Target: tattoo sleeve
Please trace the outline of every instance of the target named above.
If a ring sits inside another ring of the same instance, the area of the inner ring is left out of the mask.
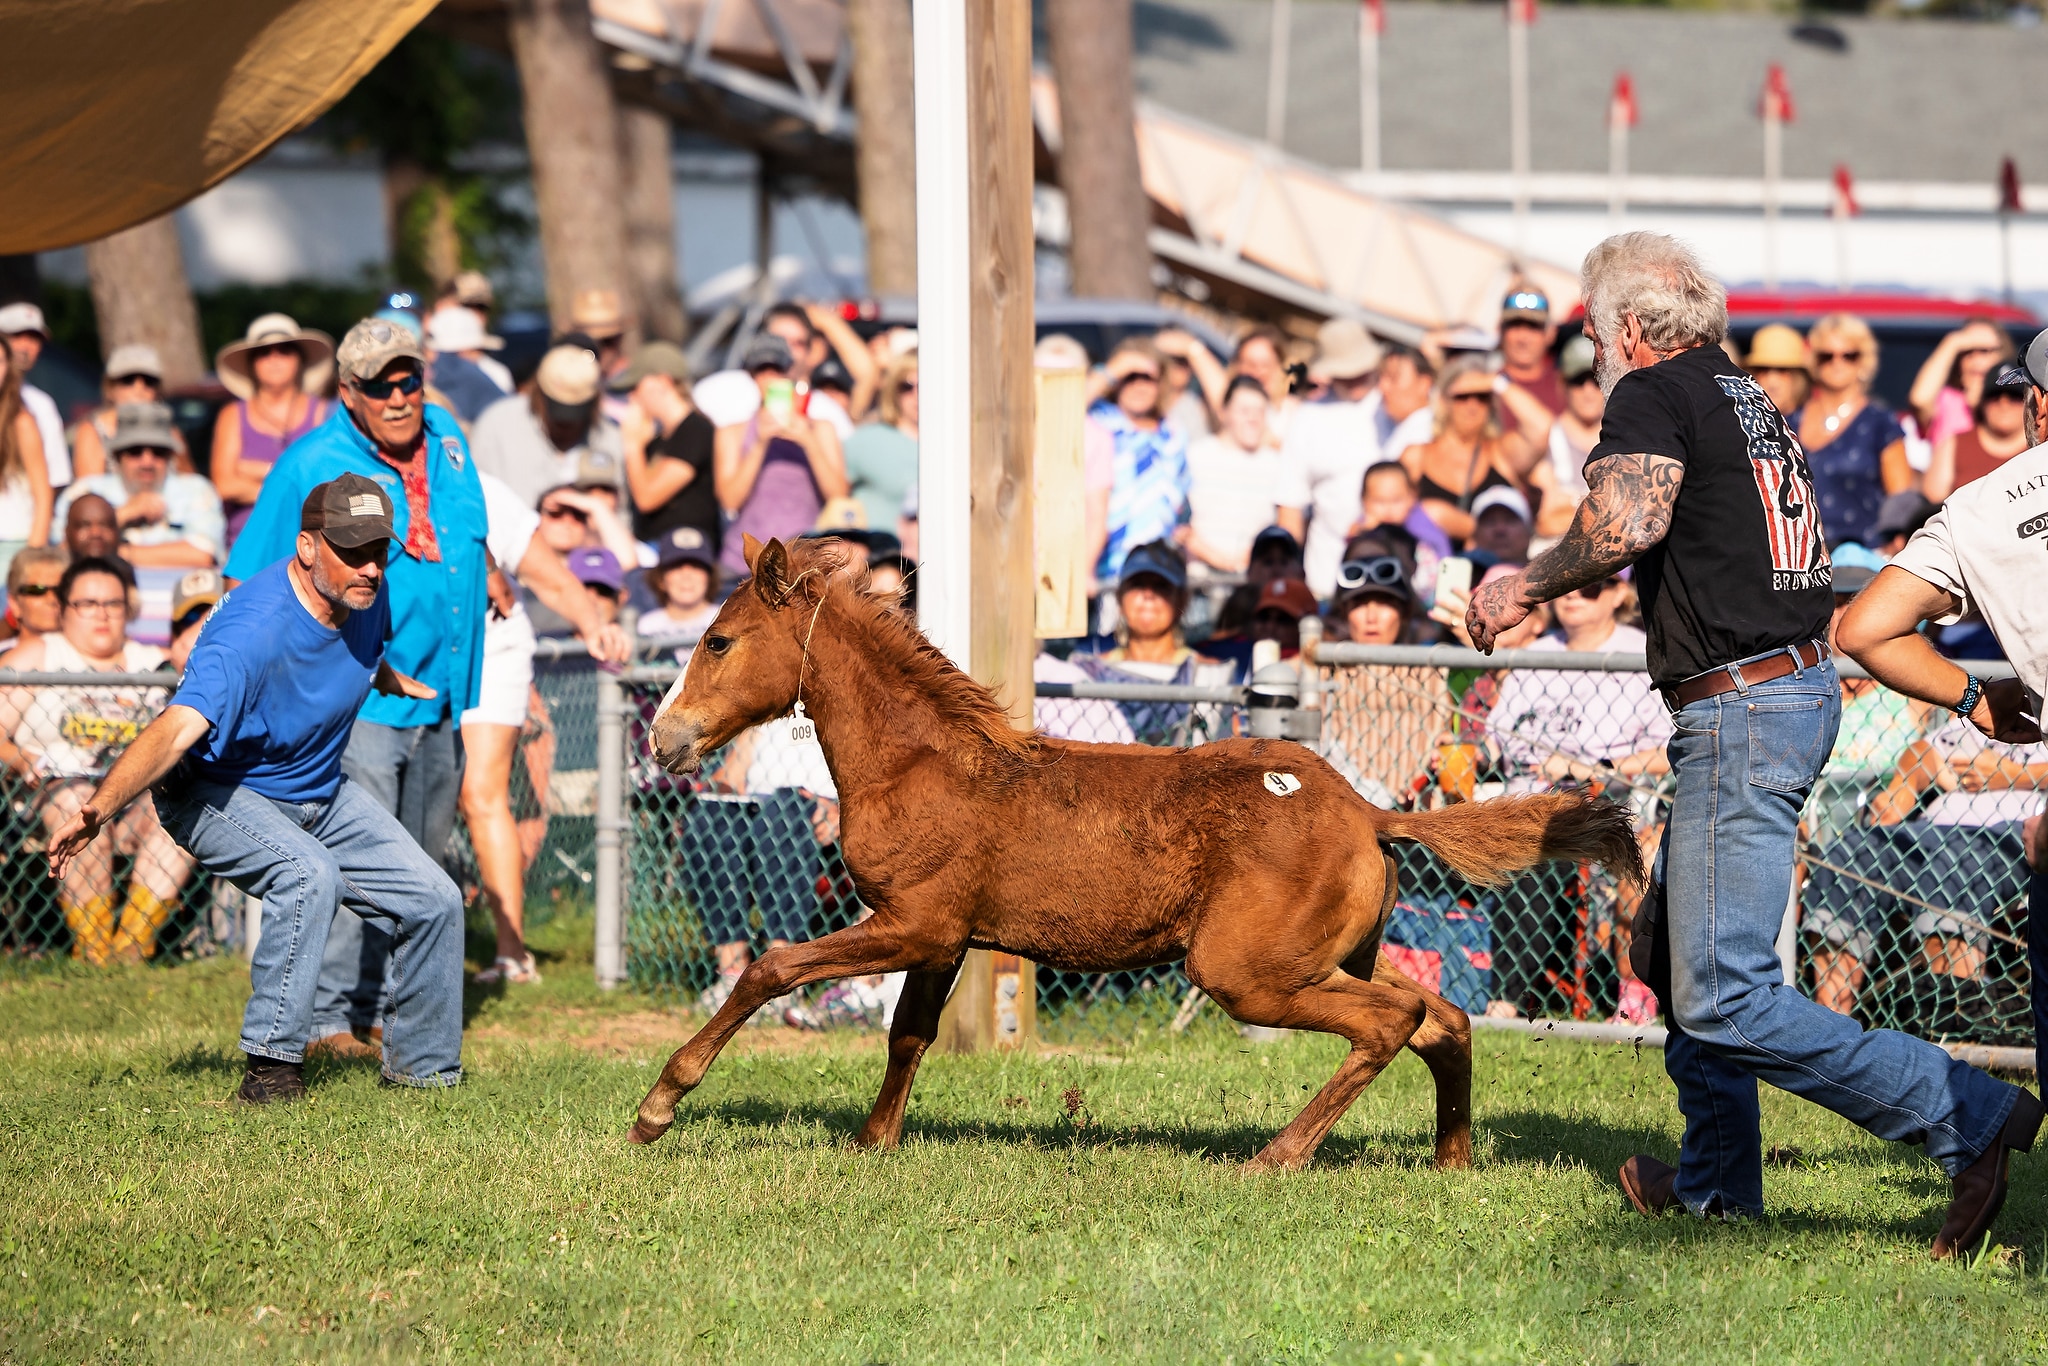
[[[1545,602],[1611,576],[1666,536],[1684,473],[1683,463],[1662,455],[1618,454],[1595,462],[1587,471],[1589,490],[1564,538],[1530,564],[1524,575],[1528,593]]]

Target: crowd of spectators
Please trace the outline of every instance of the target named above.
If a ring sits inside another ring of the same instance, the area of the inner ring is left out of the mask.
[[[373,321],[392,329],[377,374],[342,374],[334,338],[268,313],[214,357],[229,397],[196,455],[173,420],[155,350],[125,344],[108,354],[100,403],[66,427],[29,376],[48,331],[32,304],[0,307],[0,556],[7,582],[5,668],[87,673],[179,667],[270,484],[316,448],[377,444],[375,406],[417,402],[429,460],[409,468],[387,451],[387,486],[417,513],[403,553],[426,563],[476,542],[484,617],[480,691],[457,712],[374,722],[415,747],[375,760],[392,808],[438,857],[459,806],[498,939],[486,984],[537,980],[523,934],[523,879],[546,831],[555,722],[534,680],[539,640],[630,625],[648,647],[682,661],[745,574],[743,539],[832,535],[889,600],[914,611],[920,374],[913,330],[859,336],[837,310],[785,302],[768,309],[731,369],[703,374],[670,342],[629,345],[617,297],[592,290],[527,374],[506,370],[490,281],[469,271],[426,307],[399,295]],[[1489,349],[1447,333],[1395,344],[1341,318],[1306,336],[1259,324],[1218,350],[1183,328],[1119,337],[1098,357],[1066,335],[1041,339],[1038,364],[1086,369],[1085,541],[1094,581],[1088,636],[1043,644],[1037,679],[1219,687],[1299,652],[1303,619],[1319,618],[1323,639],[1376,646],[1460,642],[1471,587],[1511,572],[1565,531],[1581,499],[1605,403],[1590,342],[1526,285],[1508,293]],[[1800,915],[1816,994],[1840,1010],[1859,1008],[1875,943],[1897,919],[1920,970],[1963,982],[1981,977],[2002,894],[1969,870],[2003,865],[2048,757],[1987,746],[1872,684],[1850,681],[1838,753],[1813,807]],[[2024,448],[2025,380],[2002,328],[1974,321],[1941,341],[1896,414],[1873,394],[1879,342],[1863,320],[1833,313],[1804,331],[1767,325],[1733,358],[1787,418],[1809,461],[1842,604],[1948,494]],[[1329,673],[1324,752],[1368,800],[1390,807],[1564,786],[1596,787],[1632,804],[1647,848],[1660,828],[1666,713],[1642,675],[1519,668],[1459,674],[1374,663]],[[717,947],[714,1007],[760,944],[813,933],[831,892],[837,801],[819,756],[769,726],[740,739],[693,791],[683,844],[687,883]],[[0,756],[50,825],[66,818],[67,787],[95,778],[161,691],[83,686],[8,692]],[[75,954],[89,961],[149,955],[190,874],[142,799],[99,861],[80,860],[58,896]],[[1501,911],[1495,933],[1586,947],[1609,966],[1603,1009],[1644,1021],[1656,1006],[1627,968],[1629,892],[1583,879]],[[1039,705],[1044,730],[1081,739],[1194,745],[1239,724],[1218,702],[1053,700]],[[1633,589],[1624,576],[1559,601],[1500,642],[1538,652],[1639,653]],[[1495,972],[1486,1008],[1504,1014],[1583,1009],[1552,964],[1531,960]],[[363,1042],[380,965],[337,973],[322,1023]],[[434,455],[471,460],[482,496],[455,527]],[[1909,894],[1889,910],[1848,868]],[[520,768],[536,800],[512,801]]]

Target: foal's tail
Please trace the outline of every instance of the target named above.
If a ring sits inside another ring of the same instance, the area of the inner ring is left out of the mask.
[[[1566,793],[1541,793],[1462,803],[1429,812],[1376,812],[1379,838],[1412,841],[1423,845],[1469,883],[1498,886],[1512,875],[1547,861],[1598,862],[1625,880],[1641,886],[1646,875],[1627,809],[1610,801]]]

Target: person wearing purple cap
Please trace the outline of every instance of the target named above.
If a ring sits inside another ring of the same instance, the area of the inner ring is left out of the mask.
[[[571,571],[590,594],[603,621],[608,624],[617,620],[624,589],[624,576],[618,560],[610,550],[601,548],[583,548],[570,553],[568,560]]]

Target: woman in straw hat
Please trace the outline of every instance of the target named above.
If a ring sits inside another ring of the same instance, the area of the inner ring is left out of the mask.
[[[1774,323],[1760,328],[1752,338],[1749,351],[1742,361],[1744,367],[1764,391],[1781,414],[1789,417],[1805,406],[1812,387],[1812,357],[1806,338],[1786,324]]]
[[[334,343],[325,333],[302,328],[288,315],[272,312],[252,321],[244,338],[218,351],[215,366],[220,381],[236,398],[220,412],[215,429],[210,473],[226,511],[226,543],[231,548],[259,495],[267,473],[287,446],[326,420],[333,406],[323,395],[332,372]]]

